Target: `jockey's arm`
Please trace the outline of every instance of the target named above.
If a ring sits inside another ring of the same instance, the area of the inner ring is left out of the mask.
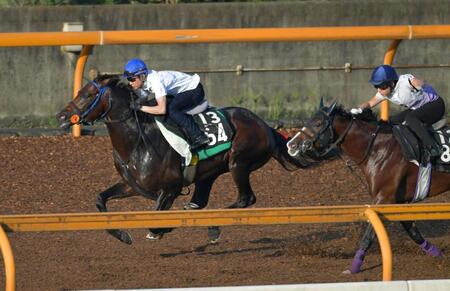
[[[382,101],[383,101],[383,98],[379,98],[381,97],[376,95],[371,98],[371,99],[366,102],[359,105],[358,107],[362,109],[371,108],[377,105]]]
[[[157,115],[162,115],[166,114],[166,104],[167,106],[166,96],[161,96],[163,97],[156,98],[157,105],[155,106],[142,106],[140,110],[147,113]]]
[[[422,88],[424,82],[421,80],[416,78],[414,78],[410,80],[411,85],[417,90],[423,89]]]

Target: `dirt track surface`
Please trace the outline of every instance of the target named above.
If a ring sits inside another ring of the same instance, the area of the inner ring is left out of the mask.
[[[314,283],[381,280],[382,271],[380,251],[376,242],[366,258],[362,273],[350,276],[341,274],[350,264],[360,236],[363,223],[347,224],[328,224],[226,227],[222,229],[222,236],[219,244],[209,245],[205,228],[180,228],[156,242],[145,240],[146,229],[129,230],[135,242],[130,246],[121,243],[103,231],[9,233],[15,257],[17,290],[108,289],[155,288]],[[0,137],[0,213],[5,214],[18,214],[96,212],[95,201],[97,194],[119,179],[113,167],[109,137],[84,137],[77,139],[66,137]],[[267,165],[252,174],[252,184],[258,199],[255,207],[284,207],[326,205],[366,204],[371,202],[363,184],[348,171],[343,162],[335,161],[313,169],[287,172],[272,159]],[[393,280],[428,279],[450,279],[450,221],[417,222],[425,237],[441,248],[447,257],[437,259],[426,256],[407,236],[399,224],[386,223],[393,251]],[[213,188],[208,208],[222,208],[234,202],[236,191],[228,174],[219,178]],[[151,210],[154,202],[138,197],[108,203],[111,211]],[[426,202],[448,202],[450,197],[448,192]],[[179,209],[191,198],[183,196],[177,199],[173,209]],[[0,290],[4,289],[4,269],[0,262]]]

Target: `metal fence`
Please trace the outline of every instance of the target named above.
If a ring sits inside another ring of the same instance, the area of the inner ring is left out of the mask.
[[[5,263],[6,291],[15,291],[15,269],[13,253],[6,232],[43,231],[67,231],[130,228],[155,228],[178,227],[219,226],[244,225],[302,224],[309,223],[342,223],[368,221],[373,225],[381,247],[383,270],[382,281],[390,281],[392,277],[392,253],[388,236],[381,219],[389,221],[434,220],[450,220],[450,203],[439,203],[435,204],[399,205],[367,205],[345,206],[325,206],[311,207],[252,209],[207,210],[187,211],[164,211],[89,213],[57,214],[22,215],[6,215],[0,216],[0,246]]]

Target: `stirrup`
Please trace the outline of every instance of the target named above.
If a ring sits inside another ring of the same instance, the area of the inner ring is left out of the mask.
[[[202,135],[195,138],[194,138],[192,143],[190,146],[191,151],[197,151],[207,146],[210,141],[208,137],[206,135],[202,134]]]

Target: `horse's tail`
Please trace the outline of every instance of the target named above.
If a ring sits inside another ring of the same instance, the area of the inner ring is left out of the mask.
[[[288,150],[286,145],[288,140],[277,131],[275,129],[271,128],[275,143],[275,148],[273,152],[272,157],[276,159],[286,170],[290,171],[294,171],[300,168],[306,168],[309,164],[307,161],[300,158],[298,159],[293,157],[289,155]]]

